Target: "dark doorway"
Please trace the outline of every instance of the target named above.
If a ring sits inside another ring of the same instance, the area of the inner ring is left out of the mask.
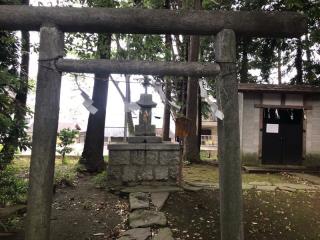
[[[263,109],[263,126],[262,149],[262,163],[265,164],[301,165],[302,163],[302,149],[303,127],[303,109],[275,109]]]

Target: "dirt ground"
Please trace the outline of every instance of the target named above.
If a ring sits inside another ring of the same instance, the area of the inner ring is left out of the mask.
[[[75,186],[61,186],[57,187],[52,207],[51,230],[51,240],[76,240],[116,239],[120,230],[127,229],[128,200],[103,190],[96,188],[91,176],[81,175],[75,179]],[[294,192],[276,191],[270,192],[251,190],[244,192],[244,232],[246,240],[320,240],[320,192]],[[167,216],[169,224],[177,240],[197,239],[201,240],[220,239],[219,226],[219,191],[202,190],[197,192],[179,192],[171,194],[163,210]],[[0,239],[15,240],[22,240],[24,234],[20,232],[17,236]]]
[[[121,198],[102,189],[97,189],[94,184],[91,177],[82,175],[82,176],[77,178],[74,187],[61,186],[57,187],[52,206],[51,227],[51,236],[50,240],[77,240],[114,239],[118,236],[120,229],[123,229],[126,221],[128,207],[127,200],[123,198]],[[23,233],[20,232],[13,237],[3,238],[9,240],[23,240]]]
[[[310,240],[320,240],[320,193],[307,193],[303,192],[299,193],[278,192],[264,192],[253,190],[244,192],[244,234],[246,240],[301,240],[305,239]],[[168,218],[171,228],[174,232],[175,238],[183,240],[200,239],[206,240],[213,239],[220,239],[219,222],[219,191],[202,191],[196,192],[184,192],[171,195],[164,209]]]

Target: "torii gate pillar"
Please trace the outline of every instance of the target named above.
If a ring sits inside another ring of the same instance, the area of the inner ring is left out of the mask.
[[[53,25],[43,25],[40,30],[40,39],[39,66],[37,79],[36,100],[34,119],[31,162],[30,169],[28,199],[26,235],[25,240],[45,240],[49,239],[50,220],[53,189],[53,184],[55,157],[56,143],[59,113],[59,108],[61,81],[61,73],[54,70],[54,63],[58,58],[63,56],[64,50],[64,34]]]
[[[239,121],[238,92],[238,86],[236,66],[236,39],[234,31],[229,29],[224,29],[216,35],[215,46],[216,61],[219,63],[221,72],[217,80],[217,97],[218,105],[222,110],[224,114],[224,120],[218,120],[218,151],[220,183],[220,214],[221,240],[243,240],[242,191],[241,171],[240,150]]]

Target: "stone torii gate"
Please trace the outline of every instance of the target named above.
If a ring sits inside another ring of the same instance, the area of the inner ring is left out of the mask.
[[[56,141],[59,111],[59,103],[62,72],[149,74],[157,75],[218,76],[217,87],[217,94],[218,104],[223,110],[225,117],[223,121],[219,120],[218,125],[220,176],[220,208],[221,240],[243,240],[242,209],[241,168],[240,157],[238,102],[236,68],[236,34],[255,37],[298,37],[306,32],[306,20],[302,15],[291,12],[267,12],[193,11],[156,10],[140,9],[77,8],[51,7],[9,6],[3,4],[0,8],[0,30],[11,30],[40,31],[39,67],[37,81],[35,114],[30,172],[30,183],[28,197],[28,211],[26,233],[26,240],[49,240],[50,218]],[[62,32],[130,33],[156,34],[216,35],[215,46],[216,63],[175,63],[153,62],[97,60],[73,60],[63,59],[64,36]]]

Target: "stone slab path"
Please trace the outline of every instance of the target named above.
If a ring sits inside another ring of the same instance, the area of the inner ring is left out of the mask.
[[[138,192],[150,193],[167,192],[173,192],[182,191],[183,189],[179,187],[175,186],[136,186],[132,187],[129,187],[123,188],[119,191],[122,193],[127,194]]]
[[[156,207],[158,211],[161,210],[169,196],[169,192],[157,192],[155,193],[151,193],[151,200],[152,204]]]
[[[132,239],[147,240],[151,235],[151,228],[133,228],[135,229],[131,229],[121,234],[121,237],[117,240],[134,240]]]
[[[320,185],[320,178],[319,176],[303,173],[290,173],[291,175],[296,176],[300,178],[310,182],[311,183],[318,185]]]
[[[131,211],[128,217],[130,230],[123,232],[118,239],[119,240],[174,240],[173,235],[171,229],[167,227],[167,219],[164,213],[159,211],[164,205],[170,194],[169,191],[164,190],[177,191],[181,191],[181,188],[173,187],[156,187],[157,190],[162,190],[159,192],[150,191],[152,192],[145,191],[150,189],[150,187],[142,186],[136,187],[126,188],[125,192],[129,193],[129,202]],[[155,191],[155,188],[151,189]],[[137,191],[142,190],[144,191]]]
[[[131,210],[138,209],[142,209],[149,208],[149,197],[147,193],[138,192],[136,193],[131,193],[129,196],[129,200],[130,208]]]
[[[252,190],[252,189],[264,191],[274,191],[278,190],[283,191],[288,191],[292,192],[299,191],[309,191],[313,192],[316,191],[320,191],[320,183],[319,185],[313,184],[304,184],[298,183],[300,184],[292,183],[277,183],[273,184],[269,182],[250,182],[248,183],[243,183],[242,188],[244,190]],[[186,182],[185,186],[184,187],[185,190],[194,191],[198,191],[200,187],[200,189],[213,190],[218,190],[220,185],[216,184],[200,182]]]
[[[135,228],[140,227],[159,226],[166,226],[167,222],[167,220],[165,214],[161,212],[149,210],[144,210],[138,209],[129,214],[129,223],[130,227]]]

